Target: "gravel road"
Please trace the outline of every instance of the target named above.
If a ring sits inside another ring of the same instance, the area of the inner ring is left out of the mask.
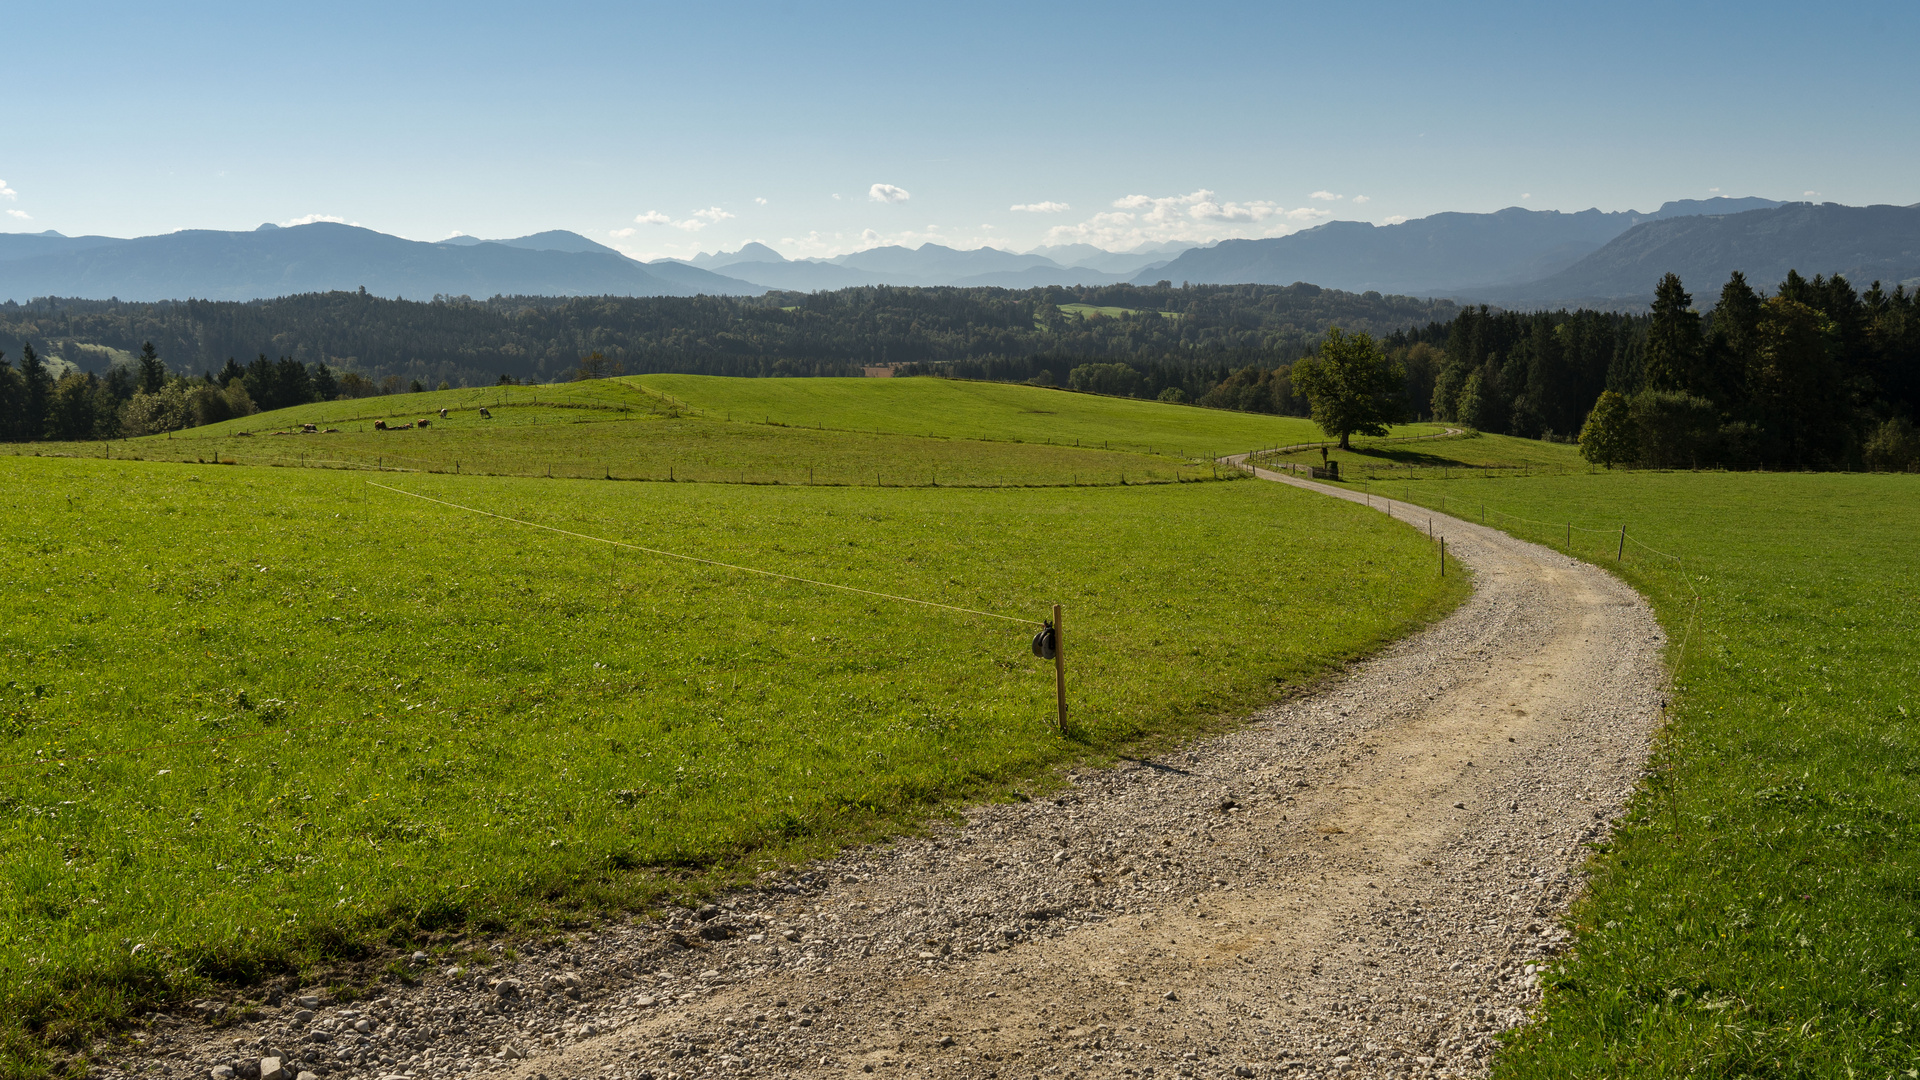
[[[1524,1021],[1537,998],[1536,974],[1565,944],[1560,916],[1582,885],[1583,844],[1602,836],[1636,783],[1664,706],[1663,636],[1644,601],[1603,571],[1475,525],[1432,514],[1450,552],[1475,572],[1475,594],[1455,613],[1308,696],[1265,709],[1236,731],[1158,758],[1074,775],[1067,790],[1039,801],[979,807],[925,835],[779,874],[702,910],[616,926],[514,957],[494,942],[494,964],[447,970],[419,953],[420,985],[357,1004],[289,993],[258,1009],[197,1002],[195,1013],[152,1019],[143,1050],[95,1073],[260,1079],[262,1063],[317,1077],[684,1080],[737,1076],[1023,1077],[1482,1076],[1499,1032]],[[1349,493],[1262,471],[1261,477],[1358,500]]]

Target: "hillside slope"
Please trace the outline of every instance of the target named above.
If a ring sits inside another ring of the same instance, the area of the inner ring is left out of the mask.
[[[1877,279],[1889,285],[1920,279],[1920,205],[1851,207],[1834,204],[1796,203],[1730,215],[1684,217],[1640,224],[1563,271],[1527,285],[1486,291],[1485,298],[1514,306],[1556,306],[1575,301],[1607,306],[1650,302],[1656,284],[1663,273],[1674,272],[1698,294],[1716,289],[1737,269],[1757,287],[1771,289],[1792,269],[1805,275],[1841,273],[1862,287]]]

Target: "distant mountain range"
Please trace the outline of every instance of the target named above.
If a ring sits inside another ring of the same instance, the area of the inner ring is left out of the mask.
[[[1723,216],[1691,216],[1652,221],[1634,227],[1564,270],[1525,284],[1483,291],[1480,298],[1512,307],[1636,307],[1651,300],[1655,283],[1667,272],[1677,273],[1695,297],[1709,303],[1734,270],[1740,270],[1754,287],[1771,292],[1792,269],[1806,276],[1838,273],[1863,290],[1876,279],[1889,288],[1897,285],[1920,286],[1920,206],[1791,203]]]
[[[1562,271],[1644,221],[1707,214],[1724,214],[1778,206],[1774,201],[1754,198],[1671,201],[1652,213],[1587,211],[1567,213],[1509,208],[1490,214],[1445,213],[1381,227],[1363,222],[1337,221],[1279,238],[1225,241],[1210,248],[1188,251],[1165,266],[1133,277],[1136,284],[1165,279],[1179,282],[1291,284],[1302,281],[1346,291],[1441,295],[1534,281]]]
[[[1225,241],[1204,247],[1170,244],[1115,253],[1082,244],[1015,253],[992,248],[960,250],[936,244],[880,247],[827,259],[790,260],[760,242],[687,260],[640,262],[578,234],[556,230],[501,241],[462,237],[427,244],[331,222],[242,232],[189,231],[134,239],[0,233],[0,300],[38,297],[243,300],[364,287],[371,294],[420,300],[445,295],[758,295],[769,290],[814,291],[873,285],[1026,287],[1156,283],[1313,285],[1357,293],[1372,291],[1532,308],[1581,305],[1631,309],[1646,305],[1661,274],[1674,270],[1697,292],[1714,290],[1737,268],[1759,288],[1773,288],[1790,267],[1806,275],[1840,272],[1857,281],[1920,284],[1920,206],[1851,207],[1750,198],[1671,201],[1652,213],[1507,209],[1488,214],[1446,213],[1386,226],[1343,220],[1275,239]]]
[[[247,300],[303,293],[361,289],[380,296],[425,300],[437,295],[759,295],[766,288],[681,263],[643,264],[570,232],[552,232],[506,241],[417,242],[345,224],[316,223],[285,228],[265,224],[252,232],[191,230],[133,239],[0,233],[0,300],[55,296],[78,298]]]
[[[788,260],[770,247],[756,241],[735,252],[703,253],[685,263],[779,290],[816,291],[870,285],[1028,288],[1051,285],[1097,285],[1125,283],[1130,276],[1160,267],[1191,245],[1163,245],[1115,253],[1089,245],[1050,246],[1020,255],[989,247],[965,251],[931,243],[915,248],[884,246],[827,259]]]

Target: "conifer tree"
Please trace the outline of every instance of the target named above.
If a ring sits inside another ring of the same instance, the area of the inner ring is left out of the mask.
[[[38,440],[45,438],[53,385],[53,380],[44,363],[29,343],[22,347],[21,370],[23,389],[17,436],[25,440]]]
[[[150,394],[158,393],[165,385],[166,377],[166,369],[151,340],[143,344],[138,360],[140,379],[140,392]]]
[[[1705,395],[1709,390],[1702,361],[1705,353],[1701,316],[1691,308],[1692,300],[1677,275],[1669,273],[1662,277],[1656,289],[1646,348],[1646,384],[1649,389]]]

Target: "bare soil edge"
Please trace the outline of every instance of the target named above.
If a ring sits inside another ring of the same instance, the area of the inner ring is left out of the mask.
[[[421,983],[368,1004],[292,998],[246,1022],[207,1027],[185,1017],[156,1019],[143,1050],[95,1071],[101,1076],[257,1074],[263,1057],[321,1077],[675,1078],[745,1076],[1465,1076],[1484,1075],[1497,1032],[1525,1021],[1537,998],[1537,970],[1565,945],[1559,917],[1582,886],[1583,844],[1601,837],[1637,783],[1665,703],[1664,637],[1645,601],[1606,572],[1496,531],[1421,509],[1476,578],[1474,595],[1454,613],[1322,688],[1257,713],[1245,726],[1170,754],[1070,776],[1071,786],[1036,803],[980,806],[920,837],[850,851],[802,870],[769,876],[720,905],[607,928],[542,952],[464,971],[421,961]],[[1256,476],[1359,502],[1365,497],[1256,469]]]

